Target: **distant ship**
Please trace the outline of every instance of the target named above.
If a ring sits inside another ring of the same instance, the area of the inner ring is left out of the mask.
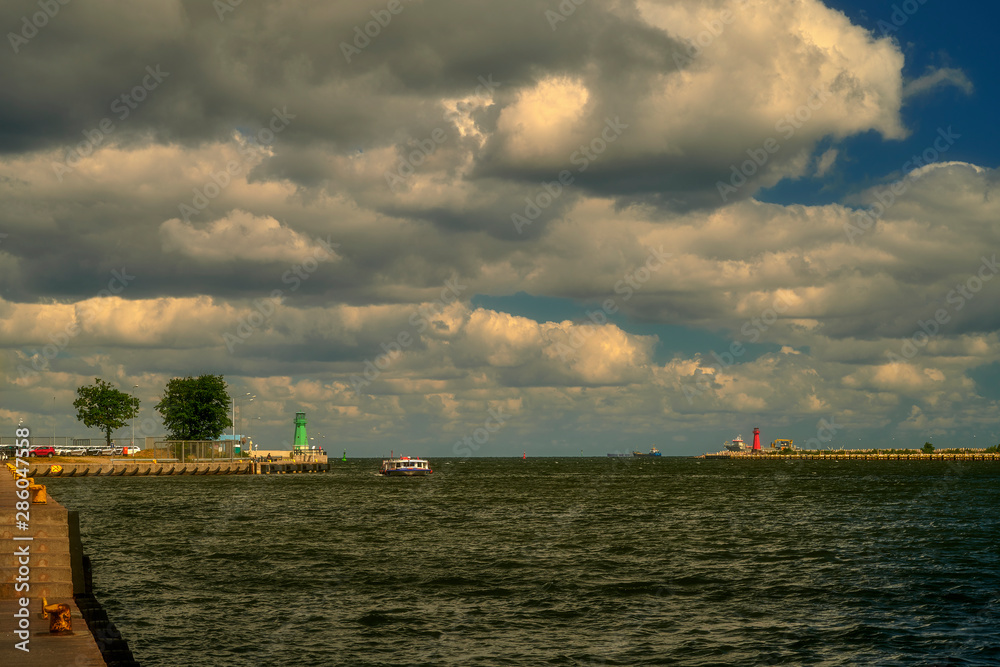
[[[730,451],[737,452],[748,451],[749,447],[743,440],[741,435],[739,435],[730,442],[724,442],[724,447]]]
[[[636,457],[660,457],[661,455],[660,451],[656,447],[652,447],[648,453],[644,453],[637,451],[633,451],[632,455]]]

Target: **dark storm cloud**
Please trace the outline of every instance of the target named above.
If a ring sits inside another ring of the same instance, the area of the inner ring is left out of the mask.
[[[0,96],[0,150],[11,153],[75,141],[107,117],[120,124],[114,139],[150,135],[158,140],[193,143],[227,136],[236,125],[261,123],[276,105],[285,105],[301,114],[290,134],[299,142],[321,141],[340,149],[382,144],[395,127],[411,127],[418,134],[439,110],[434,106],[438,97],[463,94],[488,73],[512,88],[530,84],[545,72],[574,72],[597,65],[603,79],[623,81],[651,74],[664,66],[663,48],[669,42],[663,34],[594,4],[581,9],[555,32],[543,16],[552,4],[535,0],[452,2],[404,2],[399,13],[348,63],[342,46],[355,40],[355,29],[373,20],[371,11],[384,11],[384,2],[319,7],[312,1],[243,3],[220,16],[207,2],[129,3],[107,0],[100,2],[74,2],[62,7],[26,44],[0,50],[0,69],[5,75]],[[39,11],[36,2],[19,0],[0,7],[0,25],[17,34],[23,18]],[[142,84],[148,65],[169,73],[158,88],[133,107],[130,92]]]

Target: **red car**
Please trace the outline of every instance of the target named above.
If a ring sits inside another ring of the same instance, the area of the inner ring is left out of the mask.
[[[42,457],[51,457],[55,455],[55,449],[52,447],[37,447],[29,450],[29,456]]]

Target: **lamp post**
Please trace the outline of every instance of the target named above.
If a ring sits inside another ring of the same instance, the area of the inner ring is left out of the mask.
[[[136,410],[135,411],[134,404],[135,400],[134,393],[135,388],[138,388],[138,385],[133,385],[132,390],[133,407],[132,418],[132,434],[131,445],[134,449],[135,425],[134,423]]]
[[[240,418],[241,422],[240,435],[241,441],[244,436],[245,438],[246,426],[246,418],[245,413],[247,405],[247,398],[251,396],[251,392],[246,392],[241,399],[241,413]],[[235,450],[236,441],[233,445]],[[241,452],[242,450],[242,442],[241,444]]]
[[[249,393],[245,396],[249,396],[249,400],[245,404],[246,409],[250,410],[253,402],[257,396]],[[242,419],[244,433],[244,437],[249,426],[249,416],[244,415]]]
[[[252,448],[252,430],[253,420],[250,416],[247,420],[248,437],[249,435],[247,444]],[[248,408],[251,407],[256,395],[252,395],[250,398]],[[243,448],[241,447],[241,453]]]

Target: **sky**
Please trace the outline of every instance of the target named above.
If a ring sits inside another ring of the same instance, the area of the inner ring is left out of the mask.
[[[1000,269],[996,49],[997,8],[927,0],[844,2],[809,0],[379,0],[375,2],[124,0],[11,0],[0,10],[0,330],[0,423],[6,436],[22,421],[38,435],[100,437],[75,419],[76,388],[101,377],[142,400],[137,436],[164,434],[154,409],[169,378],[221,373],[237,401],[237,428],[265,448],[288,449],[296,410],[306,412],[314,443],[347,455],[574,456],[659,448],[665,455],[699,455],[759,426],[763,443],[786,437],[805,447],[991,446],[1000,442]]]

